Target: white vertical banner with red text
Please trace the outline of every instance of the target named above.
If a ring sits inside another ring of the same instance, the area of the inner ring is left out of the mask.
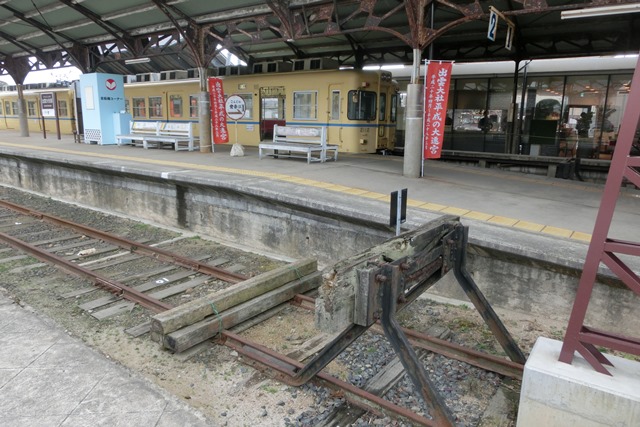
[[[425,84],[423,142],[423,159],[435,159],[440,158],[442,148],[446,118],[448,96],[452,66],[452,62],[440,62],[430,61],[426,67]]]
[[[212,126],[213,140],[214,144],[227,143],[229,142],[229,136],[227,126],[227,118],[225,106],[225,100],[222,82],[222,79],[210,77],[208,80],[208,87],[210,99],[211,118]]]

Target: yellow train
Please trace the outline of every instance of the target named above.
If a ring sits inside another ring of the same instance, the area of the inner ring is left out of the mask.
[[[67,87],[45,87],[45,85],[32,85],[36,88],[26,88],[23,92],[26,105],[27,119],[30,132],[41,132],[46,131],[47,134],[57,134],[57,126],[59,126],[61,134],[71,134],[77,129],[76,124],[76,109],[74,104],[75,100],[74,91]],[[20,130],[18,114],[18,94],[14,91],[0,91],[0,129],[7,130]],[[50,93],[54,94],[56,100],[58,117],[57,124],[55,116],[50,116],[42,117],[41,97],[43,93]]]
[[[328,143],[338,145],[341,152],[358,153],[373,153],[379,150],[394,149],[398,99],[398,85],[393,81],[390,73],[381,71],[331,70],[311,71],[234,75],[221,77],[225,96],[238,95],[244,100],[246,109],[245,115],[236,121],[228,120],[227,124],[231,141],[251,146],[257,146],[261,140],[271,140],[274,124],[285,125],[326,126]],[[184,121],[198,121],[198,80],[173,80],[125,84],[127,109],[135,120]]]
[[[379,150],[394,149],[398,99],[398,86],[388,71],[335,70],[314,70],[277,73],[265,73],[222,76],[225,96],[238,95],[245,101],[246,111],[244,117],[236,121],[228,120],[227,124],[231,141],[251,146],[257,146],[261,140],[271,140],[274,125],[326,126],[328,143],[338,145],[341,152],[358,153],[373,153]],[[178,79],[125,83],[126,109],[136,121],[190,121],[198,124],[198,100],[199,84],[197,79]],[[55,89],[25,90],[30,131],[41,131],[44,122],[47,132],[55,132],[55,119],[48,117],[42,120],[39,93],[56,91],[58,102],[58,114],[62,133],[71,134],[77,129],[75,117],[80,108],[73,108],[74,90],[70,89]],[[17,92],[0,92],[0,101],[3,107],[0,129],[19,129],[17,99]]]

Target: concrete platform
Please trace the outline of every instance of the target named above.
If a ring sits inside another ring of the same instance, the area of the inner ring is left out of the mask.
[[[563,342],[540,337],[534,346],[525,366],[518,414],[517,427],[566,427],[570,426],[591,427],[618,426],[630,427],[640,425],[640,363],[614,356],[607,356],[615,367],[610,368],[612,377],[598,373],[581,357],[576,355],[571,365],[557,361]]]
[[[39,315],[29,308],[16,304],[0,287],[0,427],[106,426],[171,427],[182,426],[202,427],[215,425],[201,414],[141,376],[110,360],[64,332],[49,320]]]

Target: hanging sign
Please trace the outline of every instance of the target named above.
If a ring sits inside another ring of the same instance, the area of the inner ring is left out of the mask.
[[[514,33],[515,31],[515,26],[508,23],[507,30],[505,41],[505,47],[508,51],[512,49]]]
[[[446,117],[447,104],[452,66],[451,62],[438,63],[433,61],[428,64],[425,79],[425,92],[424,107],[425,105],[423,136],[423,144],[424,158],[429,159],[433,159],[440,158],[443,142]]]
[[[487,34],[487,38],[491,41],[495,41],[497,31],[498,23],[498,15],[496,11],[494,9],[490,8],[489,24]]]
[[[213,141],[216,144],[229,142],[229,137],[226,120],[226,114],[225,103],[222,80],[218,78],[210,77],[208,80],[208,87],[210,99],[210,104],[212,125]]]

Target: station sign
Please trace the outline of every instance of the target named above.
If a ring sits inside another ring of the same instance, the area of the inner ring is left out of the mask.
[[[246,106],[245,102],[243,98],[237,95],[232,95],[227,98],[225,105],[226,115],[232,120],[238,120],[243,118],[245,114],[246,110]]]
[[[56,98],[55,93],[51,92],[40,93],[41,109],[43,117],[56,117],[56,107],[55,109],[56,102]]]
[[[489,24],[487,34],[487,38],[491,41],[495,41],[496,37],[497,30],[498,24],[498,15],[495,10],[491,9],[490,12],[489,20]]]

